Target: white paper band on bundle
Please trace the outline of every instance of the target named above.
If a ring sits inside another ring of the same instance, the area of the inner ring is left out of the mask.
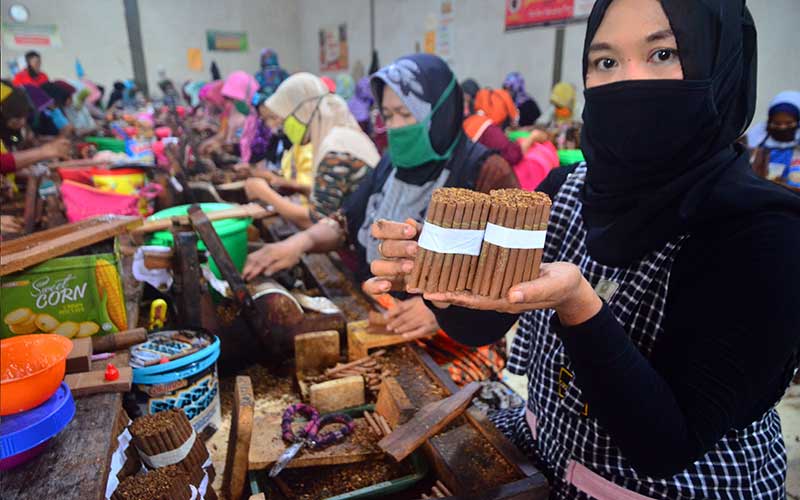
[[[544,247],[547,232],[543,230],[534,230],[512,229],[490,223],[488,223],[486,229],[484,237],[485,241],[500,247],[512,249],[540,249]]]
[[[117,476],[123,467],[127,458],[125,451],[126,451],[132,438],[131,435],[126,427],[123,431],[117,438],[118,445],[112,455],[109,474],[106,487],[105,498],[110,498],[116,489],[119,483],[119,479]],[[131,422],[128,419],[128,424]]]
[[[423,227],[418,243],[421,248],[439,253],[450,254],[457,254],[477,256],[480,254],[483,238],[483,230],[472,230],[445,228],[426,221]]]
[[[150,456],[138,449],[142,461],[151,469],[164,467],[170,465],[176,464],[186,458],[191,450],[196,438],[196,434],[194,428],[189,438],[181,445],[175,449],[160,453],[156,455]]]

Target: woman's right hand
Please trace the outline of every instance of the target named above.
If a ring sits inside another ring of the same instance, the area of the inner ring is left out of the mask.
[[[272,275],[281,271],[292,267],[298,263],[305,250],[303,239],[299,236],[303,233],[298,233],[297,237],[292,237],[273,244],[268,244],[256,251],[248,255],[242,274],[245,280],[250,280],[261,275]]]
[[[372,236],[380,240],[379,249],[382,258],[373,261],[370,266],[371,271],[374,277],[366,281],[362,286],[363,290],[367,293],[375,295],[393,290],[405,290],[405,277],[413,271],[418,245],[416,239],[419,233],[419,224],[414,220],[409,218],[403,223],[384,220],[378,220],[371,227]]]

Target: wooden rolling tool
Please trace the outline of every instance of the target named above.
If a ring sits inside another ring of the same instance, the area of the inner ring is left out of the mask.
[[[135,329],[127,330],[112,334],[91,338],[91,344],[93,353],[98,353],[111,352],[119,350],[126,349],[131,346],[147,341],[147,330],[144,328],[137,328]]]

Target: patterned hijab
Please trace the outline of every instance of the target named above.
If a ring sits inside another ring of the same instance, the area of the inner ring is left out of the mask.
[[[524,77],[518,72],[511,72],[506,77],[503,83],[503,88],[509,92],[513,98],[517,108],[527,101],[532,99],[526,91]]]
[[[289,75],[279,64],[277,52],[272,49],[266,48],[260,53],[260,70],[254,75],[259,85],[259,91],[268,97],[273,94],[278,87]]]
[[[348,104],[350,110],[358,122],[367,122],[370,118],[369,114],[374,102],[370,87],[370,78],[365,76],[358,81],[353,96],[349,99]]]

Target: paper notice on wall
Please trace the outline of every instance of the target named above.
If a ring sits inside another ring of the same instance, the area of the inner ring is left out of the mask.
[[[62,47],[62,42],[57,25],[33,25],[10,23],[2,23],[2,37],[3,45],[10,49],[23,49],[54,47]]]
[[[430,30],[425,32],[424,39],[423,52],[430,54],[436,54],[436,30]]]
[[[348,52],[347,31],[346,24],[341,24],[337,26],[319,28],[319,37],[320,72],[325,72],[346,71],[348,68]]]
[[[441,0],[440,4],[439,21],[435,38],[436,53],[450,65],[452,66],[454,61],[454,48],[455,44],[454,33],[455,9],[455,0]]]
[[[189,70],[199,72],[203,70],[202,52],[200,48],[187,48],[187,65]]]

